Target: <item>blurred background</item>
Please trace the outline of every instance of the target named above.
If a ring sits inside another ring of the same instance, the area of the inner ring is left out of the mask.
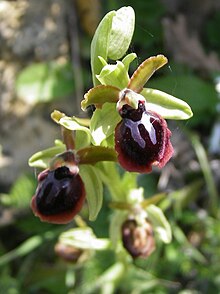
[[[41,223],[31,212],[29,204],[36,187],[36,170],[27,166],[28,159],[33,153],[53,145],[56,138],[60,138],[60,129],[50,120],[50,114],[55,108],[69,115],[86,116],[79,108],[84,93],[92,86],[90,67],[90,44],[97,25],[101,19],[108,11],[131,5],[136,12],[136,25],[133,40],[129,51],[137,53],[138,59],[132,63],[133,69],[145,59],[152,55],[163,54],[169,58],[169,64],[155,74],[148,83],[148,87],[157,88],[184,100],[192,107],[195,116],[186,122],[168,122],[173,134],[172,141],[175,151],[174,157],[162,171],[156,170],[151,174],[139,176],[139,184],[144,186],[146,198],[163,190],[170,194],[169,200],[163,202],[163,209],[172,226],[174,239],[171,244],[158,248],[157,254],[145,261],[137,262],[139,268],[151,274],[157,282],[141,290],[133,276],[128,281],[118,285],[117,293],[220,293],[220,203],[219,199],[220,183],[220,37],[220,0],[141,0],[137,1],[115,0],[46,0],[42,1],[28,0],[8,1],[0,0],[0,7],[0,256],[0,293],[98,293],[86,287],[107,268],[113,259],[111,252],[99,255],[88,261],[87,265],[79,268],[68,265],[55,254],[54,249],[58,236],[66,227]],[[91,224],[97,235],[106,237],[111,213],[106,199],[104,207],[95,223]],[[146,284],[150,277],[146,274]]]

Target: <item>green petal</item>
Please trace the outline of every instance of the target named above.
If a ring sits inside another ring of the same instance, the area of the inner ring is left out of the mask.
[[[111,86],[99,85],[101,86],[97,86],[91,89],[84,95],[84,99],[81,103],[81,106],[82,110],[86,110],[87,107],[92,104],[96,104],[100,106],[107,102],[114,103],[118,102],[120,91],[121,90],[115,87]]]
[[[150,220],[151,221],[153,226],[153,230],[156,232],[159,239],[165,243],[170,243],[172,239],[172,234],[170,225],[160,208],[154,205],[149,205],[148,207],[147,205],[146,211]]]
[[[147,108],[150,110],[154,111],[163,117],[167,119],[171,119],[182,120],[189,119],[193,114],[191,109],[189,105],[184,101],[166,93],[159,90],[154,89],[144,88],[142,92],[141,93],[145,98],[147,102]]]
[[[102,108],[103,109],[96,109],[92,117],[91,121],[91,125],[90,127],[92,135],[92,141],[94,145],[99,145],[103,142],[102,141],[106,139],[113,134],[114,131],[116,126],[119,122],[121,118],[116,110],[116,105],[111,103],[105,103]]]
[[[128,88],[138,93],[140,93],[142,91],[145,84],[157,69],[158,69],[164,65],[168,62],[167,58],[163,55],[156,55],[158,56],[153,56],[145,60],[137,69],[132,76],[130,82],[128,86]]]
[[[80,166],[80,170],[79,172],[81,176],[85,186],[86,193],[86,197],[89,209],[89,220],[94,221],[96,218],[102,206],[103,198],[103,187],[98,168],[95,167],[90,165],[82,165]]]
[[[117,60],[123,57],[127,51],[128,49],[133,35],[135,23],[135,15],[134,11],[132,7],[128,6],[129,7],[123,7],[116,11],[116,13],[114,17],[113,18],[112,27],[110,36],[110,40],[108,48],[108,56],[110,59]]]
[[[93,81],[93,85],[97,85],[101,83],[97,80],[96,75],[99,74],[103,66],[101,61],[98,58],[98,56],[102,56],[105,60],[107,60],[107,56],[110,38],[111,28],[112,30],[112,24],[113,18],[116,13],[115,11],[110,11],[112,12],[107,13],[98,26],[94,35],[91,45],[91,65]]]
[[[114,149],[101,146],[89,146],[89,147],[81,149],[77,151],[77,155],[79,158],[79,163],[82,164],[94,164],[100,161],[117,161],[117,155]]]

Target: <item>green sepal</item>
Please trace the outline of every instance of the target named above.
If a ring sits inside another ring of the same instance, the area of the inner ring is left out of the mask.
[[[80,165],[79,173],[84,183],[86,192],[86,197],[88,205],[89,211],[89,220],[93,222],[96,218],[102,206],[103,200],[103,186],[100,175],[100,172],[98,168],[94,166],[88,165]]]
[[[184,101],[166,93],[156,89],[144,88],[142,92],[141,93],[145,98],[147,102],[147,109],[154,111],[160,115],[164,118],[169,119],[183,120],[188,119],[193,116],[192,110],[191,109],[189,105]]]
[[[119,89],[116,87],[110,86],[100,85],[91,89],[84,95],[84,99],[81,103],[81,109],[85,111],[88,106],[94,104],[99,106],[99,107],[103,105],[103,104],[107,102],[112,103],[117,103],[118,99],[119,99],[120,89]]]
[[[116,13],[113,19],[108,50],[108,57],[113,60],[117,60],[123,57],[126,53],[128,49],[133,35],[135,23],[135,15],[134,11],[132,7],[128,6],[129,7],[123,7],[116,11]]]
[[[98,56],[102,56],[106,61],[107,59],[108,49],[109,45],[110,37],[112,26],[113,17],[114,17],[116,13],[115,11],[110,11],[112,12],[107,13],[99,24],[94,35],[93,39],[91,43],[91,65],[93,82],[94,86],[95,86],[101,83],[97,80],[96,75],[99,74],[103,66],[101,62],[98,58]]]
[[[65,150],[65,146],[63,143],[62,146],[59,142],[59,145],[40,151],[31,156],[28,162],[29,166],[38,168],[42,168],[45,169],[49,167],[49,164],[52,158],[58,154],[64,152]]]
[[[119,122],[120,122],[121,118],[116,110],[116,105],[112,103],[105,103],[102,108],[103,109],[96,109],[92,117],[90,126],[92,137],[92,143],[95,145],[99,145],[103,142],[102,141],[106,139],[113,134],[115,128]]]
[[[149,79],[154,73],[156,70],[160,68],[168,62],[167,58],[163,55],[156,55],[158,56],[153,56],[147,59],[142,63],[141,64],[133,74],[131,78],[129,83],[128,88],[138,93],[140,93],[143,89],[144,86]]]
[[[114,149],[112,148],[105,147],[99,146],[89,146],[89,147],[81,149],[77,151],[77,155],[80,164],[94,164],[100,161],[117,161],[117,155]]]
[[[163,242],[167,244],[171,242],[172,238],[172,234],[170,225],[165,216],[160,208],[154,205],[150,205],[146,207],[146,211],[149,218],[152,224],[154,232],[156,233],[159,239]]]
[[[118,88],[121,89],[125,88],[128,84],[129,80],[129,77],[126,68],[122,62],[121,61],[117,61],[116,64],[108,64],[102,68],[102,69],[99,75],[96,75],[97,79],[102,83],[100,84],[113,86]]]

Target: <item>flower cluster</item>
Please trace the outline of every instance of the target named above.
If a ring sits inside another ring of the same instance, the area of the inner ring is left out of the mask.
[[[127,208],[127,219],[123,219],[123,224],[118,219],[114,222],[120,225],[120,237],[124,247],[133,258],[139,257],[146,258],[155,250],[154,232],[162,232],[160,238],[163,242],[168,243],[172,240],[170,227],[161,209],[154,205],[158,200],[154,200],[149,204],[144,203],[143,191],[137,188],[136,174],[129,172],[150,173],[154,165],[162,169],[173,155],[173,148],[170,140],[171,134],[165,119],[189,119],[193,114],[187,103],[159,90],[146,88],[145,85],[154,72],[169,62],[164,55],[152,56],[140,64],[131,77],[129,75],[129,65],[137,56],[133,53],[125,56],[132,37],[134,26],[134,10],[130,7],[125,7],[115,12],[111,12],[106,15],[98,27],[93,39],[91,47],[91,64],[94,87],[85,94],[81,104],[82,110],[87,110],[88,106],[93,105],[95,109],[91,119],[83,119],[75,117],[69,117],[56,110],[51,114],[52,119],[61,127],[63,138],[62,142],[56,141],[55,146],[35,154],[30,159],[28,163],[32,166],[45,169],[38,175],[38,184],[36,192],[31,201],[31,207],[35,215],[42,221],[59,224],[69,223],[81,210],[85,202],[87,203],[89,220],[95,220],[102,206],[103,194],[103,184],[107,185],[112,196],[117,203],[116,208],[121,206]],[[82,252],[69,247],[68,242],[55,250],[67,259],[77,260]],[[124,170],[124,176],[121,177],[108,161],[119,164]],[[140,206],[138,212],[145,214],[142,219],[137,215],[132,219],[128,217],[137,210],[137,206]],[[128,195],[134,193],[134,200],[128,201]],[[107,64],[108,59],[115,60],[117,64]],[[126,176],[131,180],[126,187]],[[98,249],[101,240],[96,240]]]

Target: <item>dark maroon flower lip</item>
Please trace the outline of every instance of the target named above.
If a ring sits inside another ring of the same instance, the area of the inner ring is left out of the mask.
[[[166,164],[173,154],[173,148],[170,141],[171,131],[168,129],[166,121],[156,113],[151,111],[146,111],[144,102],[139,102],[138,109],[134,109],[127,105],[123,105],[122,109],[119,112],[122,118],[121,122],[116,126],[115,133],[115,148],[118,154],[118,160],[121,166],[125,169],[132,172],[147,173],[152,171],[152,166],[156,165],[161,168]]]
[[[67,166],[62,166],[52,170],[48,169],[39,174],[38,179],[39,183],[37,188],[36,193],[33,197],[31,203],[31,207],[35,215],[39,217],[42,221],[59,224],[64,224],[70,222],[74,217],[81,209],[83,205],[85,198],[85,189],[84,184],[79,174],[72,173]]]

